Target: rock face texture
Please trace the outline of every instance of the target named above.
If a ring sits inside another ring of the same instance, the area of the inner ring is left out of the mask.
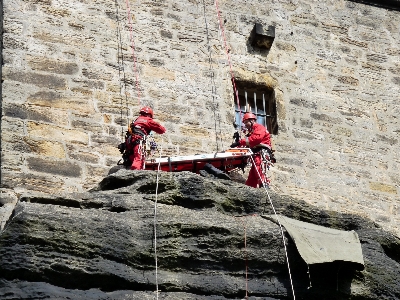
[[[266,190],[250,188],[235,182],[206,178],[190,173],[160,173],[145,171],[134,172],[121,170],[102,180],[98,187],[86,193],[52,196],[31,193],[21,197],[0,238],[0,299],[156,299],[156,285],[159,290],[159,299],[244,299],[293,299],[292,291],[280,227],[262,216],[273,213]],[[269,192],[270,197],[278,213],[300,220],[332,228],[357,231],[361,242],[365,265],[364,271],[350,263],[339,262],[309,266],[309,270],[297,252],[294,242],[284,233],[294,290],[297,299],[400,299],[400,240],[368,220],[355,216],[320,210],[287,196]]]

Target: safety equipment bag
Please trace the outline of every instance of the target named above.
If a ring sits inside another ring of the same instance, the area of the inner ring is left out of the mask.
[[[338,230],[317,225],[293,219],[280,215],[263,215],[263,217],[277,223],[277,216],[281,224],[286,230],[295,243],[298,250],[301,256],[307,264],[311,264],[324,263],[336,261],[346,261],[360,264],[363,269],[364,263],[361,245],[357,234],[354,230],[348,231]]]

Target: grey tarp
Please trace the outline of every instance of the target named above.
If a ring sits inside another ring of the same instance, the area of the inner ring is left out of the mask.
[[[301,256],[307,264],[313,264],[337,261],[345,261],[357,263],[364,266],[364,263],[361,246],[357,233],[354,231],[345,231],[333,229],[296,220],[280,215],[279,216],[279,220],[294,241]],[[276,216],[272,215],[265,215],[264,217],[277,223]]]

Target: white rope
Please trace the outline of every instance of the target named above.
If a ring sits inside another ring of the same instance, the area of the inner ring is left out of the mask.
[[[203,0],[203,11],[205,24],[207,43],[207,48],[209,56],[208,58],[209,64],[209,74],[211,77],[211,94],[213,101],[214,123],[214,127],[216,138],[216,152],[220,151],[219,150],[219,146],[218,141],[222,145],[222,140],[221,125],[219,121],[219,134],[218,134],[217,127],[217,120],[220,120],[220,116],[219,116],[216,103],[217,91],[216,85],[215,82],[215,72],[213,67],[212,66],[212,50],[210,42],[210,38],[209,27],[206,14],[206,7],[205,0]],[[220,142],[218,140],[218,135],[219,137]]]
[[[157,208],[158,190],[159,176],[160,170],[161,158],[162,146],[160,146],[160,157],[157,172],[155,201],[154,208],[154,245],[155,265],[155,271],[156,291],[156,299],[158,300],[159,291],[158,286],[158,270],[157,251],[157,233],[156,229],[157,221]]]
[[[257,172],[258,175],[260,180],[263,183],[263,187],[266,192],[270,203],[273,210],[275,216],[278,222],[280,229],[284,247],[286,258],[288,269],[290,280],[293,297],[294,300],[295,300],[295,296],[292,278],[288,256],[286,244],[284,237],[283,228],[280,221],[279,217],[276,212],[275,208],[268,192],[268,190],[265,185],[257,168],[256,167],[255,162],[252,155],[251,157],[250,155],[252,162],[253,166]]]

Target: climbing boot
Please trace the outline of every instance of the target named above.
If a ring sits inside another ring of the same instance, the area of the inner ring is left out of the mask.
[[[208,163],[204,165],[204,170],[218,178],[221,179],[231,180],[231,179],[228,174],[227,174],[221,170],[220,170],[212,165]]]

